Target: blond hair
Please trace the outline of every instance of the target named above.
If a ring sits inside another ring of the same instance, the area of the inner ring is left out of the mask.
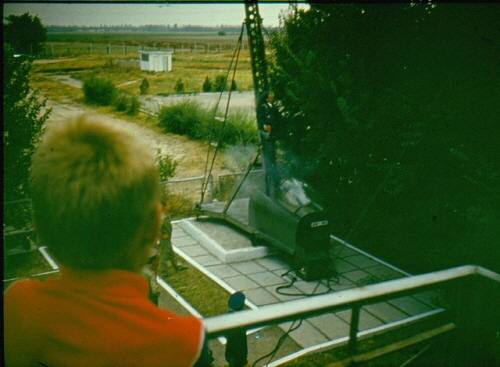
[[[31,171],[35,224],[41,239],[53,254],[62,264],[72,268],[101,270],[115,267],[141,229],[148,225],[154,216],[154,209],[160,199],[159,178],[152,150],[140,139],[118,126],[88,117],[81,116],[75,119],[51,126],[34,153]]]

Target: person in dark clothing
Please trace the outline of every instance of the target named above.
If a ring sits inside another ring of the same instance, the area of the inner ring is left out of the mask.
[[[180,264],[173,249],[171,240],[172,234],[172,226],[169,214],[170,208],[170,204],[167,203],[166,200],[162,200],[163,210],[163,219],[161,229],[161,233],[159,241],[159,255],[157,267],[157,271],[161,277],[168,277],[168,270],[167,263],[170,262],[175,272],[177,272],[188,269],[186,267]]]
[[[277,174],[275,165],[276,161],[276,137],[279,132],[280,114],[278,109],[274,103],[274,95],[271,91],[263,94],[262,102],[259,106],[258,113],[258,125],[262,143],[262,150],[264,165],[266,171],[268,187],[270,183],[273,189],[277,183]]]
[[[246,330],[241,328],[239,328],[229,332],[225,335],[227,340],[225,352],[225,358],[229,365],[229,367],[243,367],[248,365],[247,358],[248,352]],[[237,292],[229,297],[228,304],[230,311],[228,312],[235,312],[243,309],[246,298],[242,292]]]

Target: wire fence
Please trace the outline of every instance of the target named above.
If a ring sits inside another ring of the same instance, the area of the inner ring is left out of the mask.
[[[85,55],[138,55],[140,50],[172,51],[176,54],[204,54],[231,52],[236,48],[236,43],[188,42],[177,42],[157,44],[131,43],[124,42],[120,43],[81,42],[50,42],[45,44],[43,57],[70,57]]]

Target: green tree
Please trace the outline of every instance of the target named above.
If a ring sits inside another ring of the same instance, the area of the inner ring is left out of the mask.
[[[227,89],[227,79],[226,75],[222,74],[218,74],[215,78],[214,85],[214,90],[219,92],[224,91]]]
[[[203,92],[211,92],[212,90],[212,83],[208,76],[207,76],[203,84],[202,88]]]
[[[402,266],[412,271],[421,271],[412,254],[417,247],[423,255],[420,262],[437,269],[471,260],[490,265],[493,249],[487,243],[500,235],[499,227],[493,225],[500,211],[500,178],[494,168],[498,136],[490,132],[497,130],[499,70],[497,42],[500,38],[500,30],[495,25],[500,14],[500,7],[487,4],[474,6],[474,12],[465,4],[430,4],[356,4],[311,4],[309,11],[298,11],[285,17],[284,31],[271,36],[273,54],[270,73],[272,87],[284,110],[288,140],[282,142],[290,161],[297,162],[290,166],[291,173],[306,179],[322,193],[333,212],[338,234],[349,240],[384,252],[384,256],[394,253],[406,254],[409,261]],[[468,250],[471,245],[480,252]],[[447,257],[439,256],[441,250]]]
[[[42,24],[40,18],[37,16],[32,16],[28,13],[24,13],[22,16],[11,15],[5,18],[8,23],[4,25],[4,42],[10,45],[15,54],[38,55],[43,49],[43,42],[45,42],[47,29]]]
[[[149,80],[148,82],[147,78],[144,78],[141,83],[140,86],[140,94],[143,95],[147,95],[149,93],[150,85]]]
[[[162,155],[161,150],[158,148],[156,156],[156,163],[158,168],[160,179],[163,182],[167,181],[175,175],[175,171],[179,163],[169,155]]]
[[[44,128],[44,123],[49,116],[51,110],[45,108],[47,101],[39,98],[39,91],[30,89],[29,80],[29,74],[31,67],[31,61],[23,57],[14,57],[12,50],[4,47],[3,105],[3,124],[4,128],[3,137],[4,167],[4,200],[14,200],[29,197],[29,168],[34,147]]]
[[[181,78],[179,78],[176,82],[175,89],[176,93],[183,93],[184,91],[184,84]]]

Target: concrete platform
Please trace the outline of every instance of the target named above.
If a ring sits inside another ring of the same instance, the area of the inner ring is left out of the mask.
[[[248,307],[257,308],[265,305],[287,302],[291,300],[318,295],[409,276],[410,274],[375,257],[338,238],[332,237],[332,250],[334,257],[334,262],[338,275],[329,279],[317,281],[292,280],[293,271],[288,263],[276,255],[273,250],[266,247],[253,247],[247,236],[243,233],[220,222],[194,219],[184,219],[173,223],[173,244],[176,252],[205,273],[230,292],[243,291],[247,297]],[[369,333],[444,311],[434,302],[436,293],[430,292],[421,293],[363,307],[360,316],[360,332]],[[324,345],[347,340],[349,332],[350,309],[303,320],[301,326],[289,335],[300,349],[309,349]],[[289,330],[293,323],[285,323],[280,326],[284,332]]]

